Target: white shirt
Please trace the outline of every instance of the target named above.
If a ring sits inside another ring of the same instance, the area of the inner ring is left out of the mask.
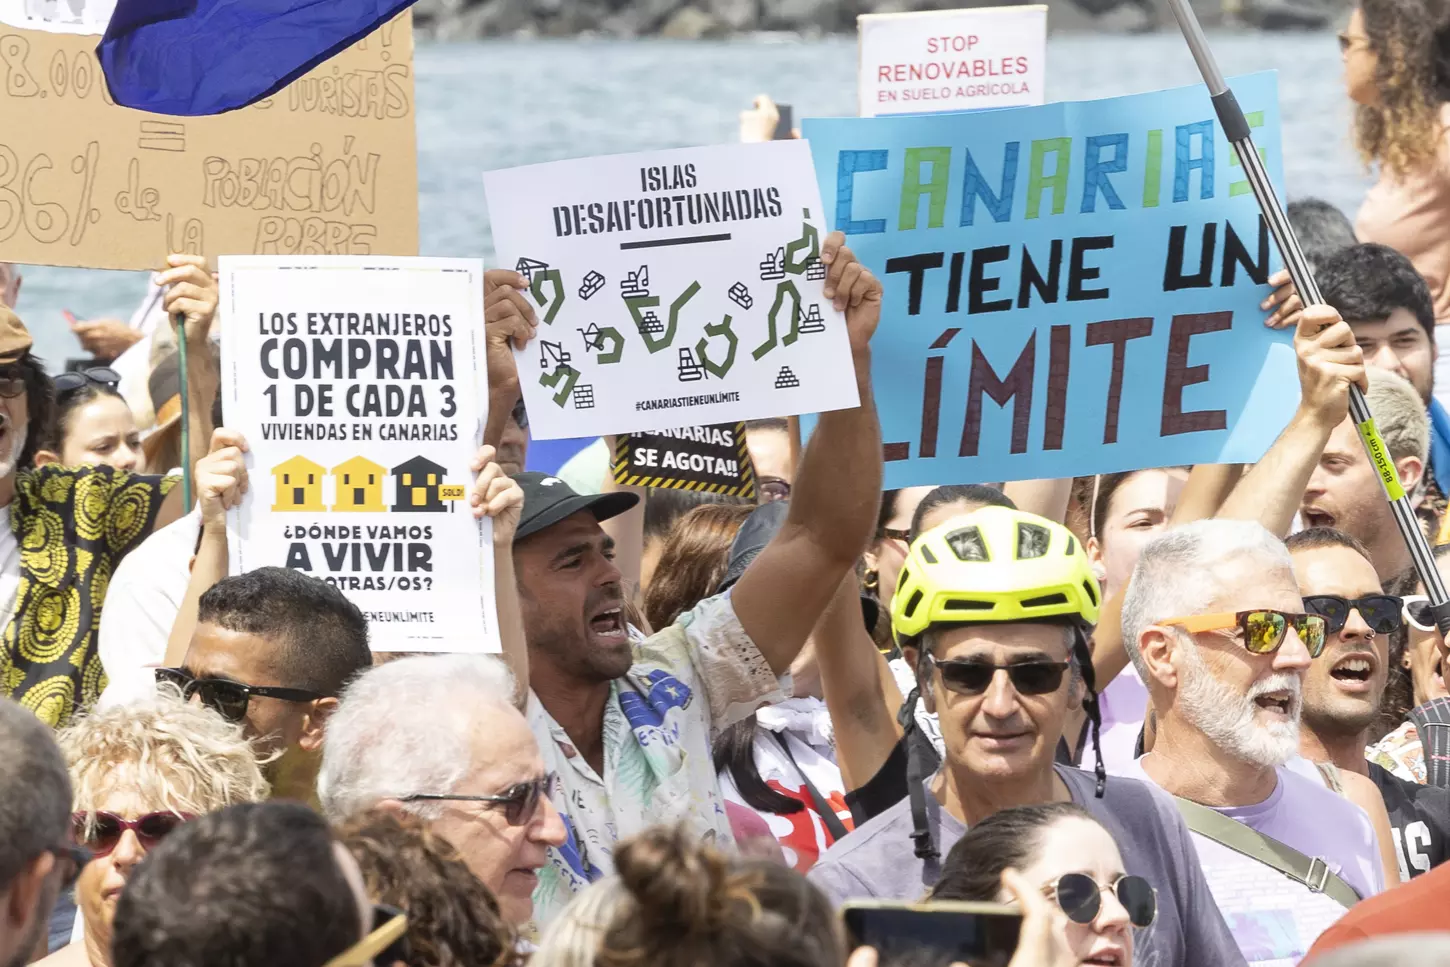
[[[152,534],[122,561],[111,580],[99,632],[98,651],[109,682],[99,698],[98,708],[107,708],[155,695],[154,667],[163,662],[169,636],[187,592],[190,576],[190,566],[201,524],[199,509]]]
[[[0,633],[7,629],[15,613],[20,577],[20,558],[17,540],[12,529],[11,506],[0,508]]]
[[[560,777],[554,801],[570,836],[564,847],[549,849],[549,863],[540,872],[534,899],[536,922],[546,924],[579,891],[611,872],[614,843],[653,825],[683,823],[695,835],[729,849],[734,844],[711,754],[712,737],[765,704],[784,699],[790,688],[788,675],[779,680],[739,622],[728,593],[704,601],[669,627],[634,645],[634,664],[623,678],[613,681],[603,720],[604,774],[601,778],[531,691],[526,713],[548,769]]]
[[[805,774],[848,832],[854,825],[845,799],[846,789],[836,761],[831,721],[824,702],[816,698],[802,696],[759,710],[756,717],[760,728],[753,742],[754,763],[762,779],[771,789],[802,804],[803,810],[785,815],[757,810],[744,800],[728,770],[718,776],[725,799],[760,815],[780,844],[787,864],[805,874],[834,841],[801,777]],[[784,738],[791,752],[788,757],[776,736]]]

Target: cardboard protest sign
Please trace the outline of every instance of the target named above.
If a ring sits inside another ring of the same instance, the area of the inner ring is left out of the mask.
[[[94,52],[98,37],[63,32],[71,6],[96,6],[96,0],[17,0],[54,18],[44,31],[0,28],[0,260],[67,266],[134,269],[157,268],[172,251],[209,255],[234,254],[319,255],[416,254],[418,241],[416,151],[411,16],[405,14],[272,97],[246,109],[212,117],[175,118],[129,110],[112,104]]]
[[[685,490],[750,498],[755,497],[755,479],[746,440],[745,423],[692,427],[648,433],[622,434],[617,438],[613,458],[614,480],[623,485]]]
[[[502,262],[529,278],[541,325],[536,339],[516,354],[533,437],[543,439],[648,431],[667,423],[703,424],[853,407],[858,401],[844,319],[821,294],[826,268],[818,259],[825,221],[807,144],[800,140],[684,149],[566,161],[492,172],[484,176],[495,247]]]
[[[1026,5],[901,13],[858,15],[859,49],[858,99],[861,117],[960,111],[1045,104],[1047,5]]]
[[[482,264],[475,259],[239,257],[220,259],[223,328],[223,398],[228,424],[248,440],[249,493],[228,521],[231,574],[266,566],[292,567],[335,585],[361,608],[370,622],[374,651],[499,651],[490,523],[474,521],[467,500],[487,402],[483,364]]]
[[[885,285],[882,321],[873,341],[873,375],[885,442],[886,486],[1051,478],[1178,464],[1256,461],[1284,426],[1299,399],[1291,332],[1268,330],[1259,307],[1276,255],[1246,180],[1217,123],[1205,88],[1195,87],[1098,101],[931,117],[808,120],[805,127],[836,228]],[[1282,181],[1275,75],[1258,74],[1233,83],[1275,182]]]

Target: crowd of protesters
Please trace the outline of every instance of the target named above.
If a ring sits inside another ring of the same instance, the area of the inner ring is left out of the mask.
[[[1023,915],[1012,967],[1450,964],[1450,699],[1443,674],[1448,651],[1348,407],[1359,386],[1438,562],[1449,559],[1450,346],[1450,60],[1441,51],[1442,17],[1421,0],[1363,0],[1340,37],[1359,147],[1379,177],[1355,220],[1312,198],[1289,207],[1324,298],[1306,306],[1285,273],[1263,304],[1267,326],[1292,328],[1301,397],[1291,422],[1255,466],[1151,467],[1073,480],[882,489],[882,442],[870,375],[883,287],[836,233],[824,241],[825,295],[844,314],[860,406],[823,414],[804,445],[794,418],[751,423],[748,441],[760,486],[758,500],[626,488],[606,479],[527,472],[528,424],[514,359],[539,324],[522,275],[494,269],[484,279],[489,409],[469,500],[473,519],[492,518],[501,656],[373,654],[363,613],[331,584],[281,568],[229,574],[226,515],[248,491],[247,444],[217,412],[217,287],[201,258],[172,255],[132,327],[111,320],[75,326],[97,363],[52,378],[31,351],[18,268],[0,265],[0,790],[0,963],[146,967],[810,965],[948,964],[944,951],[854,948],[838,910],[858,903],[1005,903]],[[188,393],[196,506],[181,504],[181,385]],[[760,98],[742,128],[775,131],[775,106]],[[181,381],[177,335],[192,348]]]

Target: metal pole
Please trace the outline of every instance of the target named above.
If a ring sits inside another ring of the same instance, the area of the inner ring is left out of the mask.
[[[1301,299],[1306,306],[1322,303],[1322,296],[1253,141],[1246,118],[1218,68],[1201,27],[1188,0],[1169,0],[1170,6],[1208,90],[1219,121],[1238,156],[1260,208]],[[1374,422],[1363,394],[1357,386],[1350,386],[1349,408],[1369,457],[1377,471],[1401,535],[1410,552],[1416,572],[1424,586],[1442,635],[1450,636],[1450,600],[1428,544]]]
[[[175,316],[179,374],[179,389],[181,401],[181,461],[184,513],[190,513],[193,506],[193,473],[191,459],[189,384],[187,340],[185,329],[185,316],[178,312]]]

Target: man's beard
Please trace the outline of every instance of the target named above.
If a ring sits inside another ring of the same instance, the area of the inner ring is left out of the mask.
[[[10,446],[7,452],[0,452],[0,479],[11,476],[17,468],[20,456],[25,448],[28,435],[28,427],[24,425],[12,426],[10,436]]]
[[[1185,719],[1225,752],[1239,760],[1269,767],[1278,767],[1297,754],[1299,746],[1299,721],[1302,702],[1301,681],[1292,675],[1275,674],[1254,684],[1246,695],[1240,694],[1214,677],[1194,645],[1187,649],[1188,660],[1178,700]],[[1264,725],[1257,722],[1255,697],[1280,690],[1291,696],[1288,721]]]

